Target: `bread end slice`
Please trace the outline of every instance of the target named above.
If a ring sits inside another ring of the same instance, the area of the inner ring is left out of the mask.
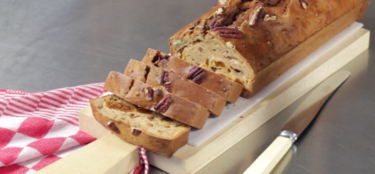
[[[132,104],[114,95],[110,95],[92,99],[90,101],[93,114],[96,120],[102,125],[120,138],[131,144],[143,147],[152,152],[167,157],[171,157],[176,151],[187,143],[190,130],[190,127],[181,123],[160,115],[154,112],[139,108]]]

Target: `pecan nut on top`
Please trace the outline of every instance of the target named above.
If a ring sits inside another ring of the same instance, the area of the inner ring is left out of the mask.
[[[245,34],[241,31],[237,29],[225,27],[217,27],[212,30],[215,31],[216,34],[222,37],[229,38],[240,39],[245,37]]]
[[[263,11],[263,7],[260,3],[259,5],[257,5],[253,11],[251,13],[249,17],[249,26],[254,27],[257,25],[262,15]]]
[[[209,28],[212,29],[219,27],[222,27],[222,24],[220,22],[219,23],[217,19],[215,19],[211,21],[208,25]]]

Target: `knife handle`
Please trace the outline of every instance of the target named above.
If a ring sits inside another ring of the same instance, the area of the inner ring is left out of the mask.
[[[280,160],[291,147],[293,143],[291,139],[284,137],[278,136],[272,143],[252,164],[244,173],[245,174],[267,174],[271,172],[272,170]]]

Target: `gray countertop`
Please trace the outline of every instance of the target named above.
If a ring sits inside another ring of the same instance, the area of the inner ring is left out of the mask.
[[[130,58],[141,59],[149,47],[161,50],[165,52],[169,52],[168,38],[181,28],[211,8],[218,1],[214,0],[114,0],[110,1],[94,0],[66,0],[62,1],[40,0],[9,0],[0,2],[0,89],[14,89],[28,91],[42,91],[97,82],[103,82],[110,71],[122,71]],[[352,71],[351,77],[335,94],[325,106],[318,117],[297,142],[294,148],[274,171],[274,173],[296,174],[323,173],[375,173],[375,80],[375,51],[374,47],[375,39],[372,34],[370,49],[364,52],[354,60],[341,69]],[[253,159],[242,160],[246,155],[253,156],[259,155],[278,134],[283,122],[298,103],[297,101],[245,139],[260,142],[251,147],[241,141],[236,146],[249,153],[238,154],[229,150],[198,173],[241,173],[250,165]],[[362,21],[367,29],[375,32],[375,5],[372,1]],[[265,130],[269,132],[266,138],[259,133]],[[163,173],[157,169],[152,168],[151,173]],[[216,166],[227,166],[225,169]]]

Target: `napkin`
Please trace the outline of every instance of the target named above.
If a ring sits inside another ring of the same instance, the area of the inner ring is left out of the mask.
[[[97,97],[104,93],[103,82],[73,87],[63,88],[45,92],[36,92],[32,93],[15,90],[0,90],[0,173],[33,173],[54,162],[64,157],[80,147],[95,140],[95,138],[79,130],[78,114],[80,110],[89,105],[89,99]],[[144,148],[139,148],[140,157],[140,166],[132,173],[137,173],[144,165],[146,174],[148,171],[148,163]]]

